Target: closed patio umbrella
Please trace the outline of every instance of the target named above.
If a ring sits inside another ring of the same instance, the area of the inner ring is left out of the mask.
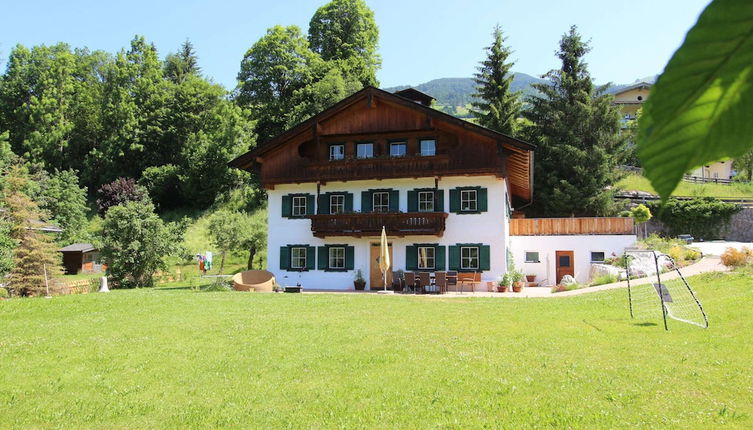
[[[389,269],[391,264],[390,259],[387,238],[386,231],[383,225],[381,234],[380,247],[380,256],[379,265],[381,272],[382,270],[384,285],[384,291],[387,291],[386,284],[386,274]]]

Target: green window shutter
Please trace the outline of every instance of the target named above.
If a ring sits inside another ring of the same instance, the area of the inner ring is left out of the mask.
[[[451,189],[450,192],[450,212],[457,213],[461,212],[460,211],[460,191],[457,189]]]
[[[316,256],[316,248],[312,246],[307,246],[306,249],[306,268],[309,270],[315,270],[316,268],[316,264],[315,260]]]
[[[315,214],[315,196],[313,195],[307,194],[306,197],[306,213],[307,215],[311,215]]]
[[[447,247],[438,245],[439,246],[435,246],[435,270],[440,271],[444,271],[446,266],[445,249]]]
[[[361,212],[366,213],[368,213],[372,211],[372,195],[371,191],[362,191],[361,200]]]
[[[399,191],[397,190],[390,190],[389,193],[389,208],[390,212],[398,212],[399,210]]]
[[[346,213],[351,213],[354,211],[353,204],[353,194],[351,193],[345,193],[345,207],[344,209]]]
[[[480,257],[479,264],[481,271],[490,271],[490,245],[480,245],[479,248]]]
[[[323,215],[327,215],[331,212],[329,212],[330,208],[329,201],[329,193],[324,193],[326,194],[320,194],[318,200],[318,214]]]
[[[354,247],[352,246],[346,246],[345,249],[345,266],[347,270],[353,270],[354,268]]]
[[[407,245],[406,248],[406,270],[418,270],[417,264],[418,256],[417,246],[413,245]]]
[[[477,192],[477,200],[478,198],[477,207],[479,212],[485,212],[488,210],[487,195],[487,189],[485,188],[479,188]]]
[[[412,190],[411,190],[407,192],[407,211],[410,212],[418,212],[418,191]]]
[[[460,246],[455,245],[451,245],[449,248],[449,253],[448,264],[449,270],[453,270],[456,271],[460,269]]]
[[[319,270],[326,270],[328,265],[328,248],[325,246],[320,246],[322,247],[318,247],[318,264],[317,266]]]
[[[442,190],[435,190],[434,194],[434,198],[435,212],[444,212],[444,191]]]
[[[282,196],[282,207],[281,214],[282,212],[282,217],[291,217],[292,215],[292,199],[290,195],[286,195]]]
[[[290,261],[290,251],[289,247],[285,246],[281,246],[283,247],[280,247],[280,268],[281,270],[285,270],[289,269]]]

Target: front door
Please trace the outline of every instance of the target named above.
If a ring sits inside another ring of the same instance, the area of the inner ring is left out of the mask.
[[[565,275],[569,275],[574,277],[574,251],[556,251],[556,283],[559,284],[561,280]]]
[[[371,290],[384,289],[384,284],[381,271],[379,267],[380,247],[380,243],[372,243],[370,249],[370,268],[369,289]],[[392,267],[387,270],[387,282],[388,290],[391,285],[392,279]],[[391,265],[391,266],[394,264],[393,255],[393,248],[391,243],[388,243],[388,247]]]

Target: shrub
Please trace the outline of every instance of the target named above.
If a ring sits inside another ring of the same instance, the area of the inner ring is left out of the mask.
[[[98,191],[97,206],[99,214],[104,216],[110,208],[127,202],[136,201],[148,201],[148,194],[144,188],[137,184],[133,178],[123,178],[121,177],[110,183],[102,186]]]
[[[740,250],[731,247],[727,248],[721,256],[721,260],[724,265],[728,267],[740,267],[749,264],[753,261],[753,250],[746,248]]]
[[[154,207],[150,202],[130,202],[110,208],[104,220],[102,256],[108,266],[107,270],[119,287],[145,287],[154,285],[154,272],[167,269],[166,257],[180,254],[185,223],[164,223],[154,212]]]
[[[8,290],[4,288],[0,288],[0,299],[5,299],[9,298],[9,294]]]
[[[606,274],[601,276],[600,276],[593,279],[590,284],[591,286],[595,286],[613,283],[618,281],[618,277],[616,275],[612,274]]]
[[[716,239],[720,237],[722,230],[729,222],[732,216],[741,210],[738,205],[727,203],[712,197],[703,197],[690,200],[679,200],[671,197],[663,206],[659,201],[649,203],[648,207],[655,217],[667,227],[671,236],[676,236],[680,234],[691,234],[697,239]]]

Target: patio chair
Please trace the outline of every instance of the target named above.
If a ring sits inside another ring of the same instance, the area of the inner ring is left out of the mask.
[[[393,291],[398,292],[402,292],[403,290],[404,284],[403,286],[403,281],[400,277],[400,276],[399,272],[393,271],[392,274],[392,282],[391,286]]]
[[[475,288],[474,288],[476,284],[480,283],[480,278],[481,272],[468,272],[466,273],[460,273],[458,276],[458,283],[460,286],[460,291],[462,294],[464,285],[470,285],[471,293],[475,292]]]
[[[406,290],[410,290],[410,292],[415,292],[416,290],[416,278],[414,273],[412,272],[406,272],[404,273],[405,281],[405,289],[407,293],[408,291]]]
[[[419,287],[421,291],[421,293],[426,293],[428,289],[429,290],[431,289],[431,285],[430,276],[429,272],[420,272],[419,275]]]
[[[446,282],[447,280],[445,292],[449,289],[449,286],[453,286],[455,291],[457,291],[457,280],[458,272],[456,271],[447,271],[446,274]]]
[[[435,284],[437,288],[439,294],[442,294],[447,292],[447,276],[446,272],[436,272],[435,275]]]

